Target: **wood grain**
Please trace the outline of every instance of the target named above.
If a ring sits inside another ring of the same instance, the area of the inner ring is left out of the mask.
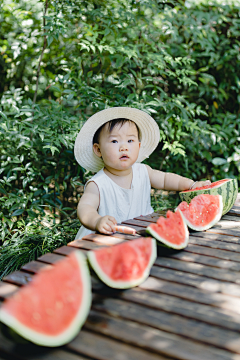
[[[189,241],[190,244],[193,244],[201,246],[209,247],[215,249],[219,249],[226,250],[230,252],[235,252],[239,253],[240,251],[240,239],[238,238],[236,238],[236,242],[235,243],[233,242],[224,241],[224,239],[219,239],[219,237],[216,237],[213,242],[213,239],[206,237],[204,237],[190,236]],[[212,234],[213,236],[215,235],[213,234]]]
[[[224,350],[220,350],[214,347],[209,346],[205,344],[204,345],[167,332],[143,325],[124,319],[117,318],[92,310],[90,313],[84,328],[90,331],[96,331],[111,338],[117,339],[120,341],[125,342],[144,349],[149,350],[172,357],[176,359],[195,360],[223,360],[232,358],[232,353]],[[234,359],[239,360],[240,356],[236,354]]]
[[[207,256],[225,260],[236,262],[240,262],[240,253],[238,252],[229,251],[225,250],[208,247],[202,246],[197,245],[199,244],[194,244],[190,243],[185,250],[186,252],[190,252],[196,254],[206,255]]]
[[[0,331],[0,355],[4,357],[4,359],[15,360],[85,360],[90,359],[78,354],[74,354],[68,351],[63,347],[54,349],[41,347],[33,345],[23,346],[19,346],[15,344],[11,341],[5,338]]]
[[[93,359],[108,360],[166,360],[166,357],[149,352],[130,345],[124,342],[120,342],[99,334],[94,331],[88,331],[85,329],[83,329],[74,340],[67,345],[67,348],[75,352],[80,352],[81,354],[85,354]],[[170,360],[172,358],[167,358]]]
[[[150,273],[154,277],[167,281],[175,282],[179,284],[182,284],[195,287],[196,288],[201,289],[210,293],[221,293],[233,296],[240,297],[240,284],[234,284],[230,282],[224,282],[220,280],[210,279],[204,276],[198,274],[188,273],[179,270],[157,266],[153,266]]]
[[[172,255],[171,257],[158,257],[156,260],[155,265],[175,270],[179,270],[188,273],[195,274],[206,277],[206,278],[211,279],[219,280],[224,286],[225,282],[240,284],[240,277],[239,272],[237,272],[220,268],[216,268],[206,265],[196,263],[194,260],[191,262],[184,261],[184,256],[182,260],[178,255],[174,259]]]
[[[222,309],[209,305],[196,303],[191,301],[190,299],[179,299],[174,296],[165,294],[161,294],[161,296],[156,292],[141,288],[137,287],[128,291],[123,292],[119,294],[117,298],[127,300],[125,301],[136,303],[145,306],[147,310],[147,308],[153,308],[156,312],[159,310],[166,312],[170,314],[174,314],[190,319],[196,320],[227,329],[230,329],[234,331],[239,331],[239,314],[236,314],[230,310]]]
[[[232,243],[240,244],[240,237],[230,235],[224,234],[226,235],[216,233],[202,232],[193,232],[189,235],[195,237],[201,237],[205,239],[207,239],[213,242],[213,240],[217,240],[225,242]]]
[[[191,339],[197,342],[201,342],[238,353],[240,353],[240,348],[239,333],[231,330],[227,332],[224,329],[204,323],[198,322],[196,320],[188,319],[178,315],[174,315],[160,311],[157,312],[153,309],[147,308],[144,306],[122,301],[123,300],[99,297],[93,303],[92,308],[102,313],[106,313],[113,317],[130,320],[150,327],[168,332],[182,337]]]
[[[187,262],[193,262],[218,268],[226,269],[239,272],[240,270],[239,262],[224,260],[204,255],[194,253],[190,252],[184,250],[184,251],[176,253],[171,255],[173,258],[180,259]]]

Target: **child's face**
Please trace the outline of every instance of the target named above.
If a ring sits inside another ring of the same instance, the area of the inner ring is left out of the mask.
[[[136,125],[132,122],[127,122],[122,125],[117,125],[113,128],[111,133],[109,132],[107,124],[100,133],[99,144],[93,144],[93,150],[97,156],[102,157],[104,163],[106,168],[118,170],[125,170],[131,167],[137,160],[141,143],[139,141],[138,137],[138,133]]]

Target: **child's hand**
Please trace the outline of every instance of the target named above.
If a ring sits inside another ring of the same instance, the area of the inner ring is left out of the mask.
[[[111,233],[115,232],[115,225],[117,225],[117,222],[115,218],[107,215],[108,216],[104,216],[99,219],[96,224],[96,231],[97,231],[104,234],[113,234]]]
[[[211,181],[209,180],[205,180],[207,181],[201,181],[195,182],[191,188],[192,189],[201,187],[206,186],[211,184]]]

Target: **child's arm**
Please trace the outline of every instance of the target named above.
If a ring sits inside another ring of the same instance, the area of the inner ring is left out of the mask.
[[[146,165],[148,172],[151,184],[152,187],[158,189],[170,190],[181,191],[190,189],[190,187],[194,188],[203,186],[211,184],[209,180],[205,181],[194,182],[194,180],[189,179],[173,173],[165,173],[161,171],[157,170],[153,170],[150,166]]]
[[[99,206],[99,193],[97,185],[93,182],[90,182],[86,187],[85,191],[80,200],[77,209],[77,214],[80,221],[85,227],[89,229],[94,231],[98,231],[105,234],[112,234],[115,230],[114,226],[118,223],[117,222],[114,217],[106,215],[102,217],[98,214],[97,210]]]

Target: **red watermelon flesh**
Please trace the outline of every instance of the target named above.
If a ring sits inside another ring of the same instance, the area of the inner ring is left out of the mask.
[[[210,185],[202,186],[204,187],[199,187],[189,190],[185,190],[181,192],[190,192],[198,190],[211,189],[219,186],[228,181],[230,180],[228,179],[224,179],[211,183]]]
[[[90,276],[85,258],[78,250],[63,259],[50,268],[44,269],[34,276],[33,280],[21,289],[14,295],[5,301],[0,311],[0,321],[7,325],[23,337],[39,345],[48,346],[60,346],[70,341],[79,331],[88,314],[91,303],[91,289]]]
[[[139,238],[108,247],[88,252],[88,258],[92,267],[100,279],[107,285],[113,288],[128,288],[136,286],[143,282],[148,277],[150,269],[156,258],[156,244],[155,240],[149,237],[150,238]]]
[[[222,197],[221,195],[200,194],[191,200],[190,204],[184,201],[179,204],[178,208],[182,213],[185,221],[190,228],[199,231],[207,230],[217,223],[220,219],[222,215],[223,206]]]
[[[161,243],[162,243],[173,249],[182,249],[186,247],[188,243],[189,233],[186,225],[179,210],[174,213],[172,211],[168,210],[165,218],[162,216],[159,217],[156,224],[154,223],[150,224],[147,228],[147,232],[148,232]]]

